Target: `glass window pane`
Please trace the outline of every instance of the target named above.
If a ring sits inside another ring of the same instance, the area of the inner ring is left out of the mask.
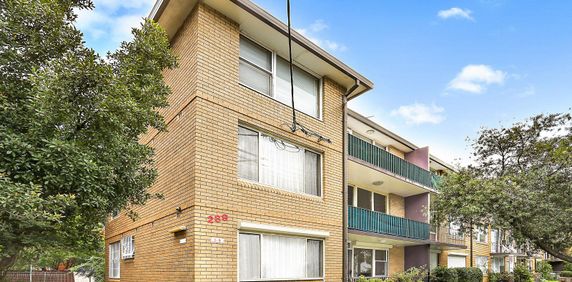
[[[239,239],[239,266],[240,278],[241,280],[250,279],[255,279],[260,278],[260,236],[255,234],[240,234]]]
[[[319,155],[313,152],[309,151],[305,151],[305,160],[304,171],[305,193],[312,195],[321,196],[320,166],[320,160]]]
[[[270,72],[271,72],[272,68],[271,52],[267,50],[255,43],[248,39],[241,37],[240,40],[240,57],[247,60],[252,63]]]
[[[352,186],[348,186],[348,206],[353,206],[354,198],[354,187]]]
[[[238,174],[240,178],[256,181],[258,181],[258,161],[259,157],[258,152],[259,148],[258,141],[258,132],[239,126],[238,133]]]
[[[306,274],[307,278],[315,278],[322,277],[322,260],[323,262],[322,253],[323,255],[322,248],[322,240],[307,240],[306,261]]]
[[[240,60],[239,67],[239,81],[243,84],[255,90],[270,96],[271,90],[271,74],[265,72],[255,67],[244,61]]]
[[[385,276],[387,275],[386,270],[386,264],[388,263],[381,261],[376,261],[375,266],[376,267],[375,272],[375,276]]]
[[[305,193],[304,184],[304,168],[305,156],[304,151],[296,146],[263,134],[260,143],[260,182],[269,185],[277,187],[288,191],[300,193]]]
[[[376,250],[375,253],[375,259],[378,261],[387,261],[387,251],[383,250]]]
[[[300,111],[315,117],[318,117],[319,103],[319,79],[302,70],[299,67],[293,66],[294,80],[294,85],[295,105],[296,109]],[[290,70],[288,61],[277,56],[276,65],[276,90],[274,94],[276,99],[288,105],[291,105]]]
[[[366,277],[371,277],[373,273],[373,253],[371,249],[364,249],[354,248],[354,277],[358,277],[362,275]]]
[[[379,195],[381,194],[374,193],[374,210],[380,212],[386,213],[386,197],[383,195]]]
[[[357,201],[358,207],[370,210],[372,209],[371,202],[371,192],[370,191],[359,188],[358,189],[358,203]]]
[[[305,261],[306,249],[306,239],[302,238],[268,235],[264,235],[262,243],[262,278],[268,279],[273,278],[277,279],[292,278],[304,278],[306,269]]]

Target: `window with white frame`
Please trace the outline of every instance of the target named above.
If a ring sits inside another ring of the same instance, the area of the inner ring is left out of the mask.
[[[488,257],[484,256],[476,256],[476,266],[481,270],[484,275],[487,275],[488,271]]]
[[[121,239],[122,259],[133,259],[135,255],[134,238],[134,236],[126,236]]]
[[[457,237],[458,236],[463,236],[463,234],[462,227],[460,223],[456,221],[449,223],[449,235]]]
[[[387,277],[388,261],[388,254],[387,250],[366,249],[360,248],[354,248],[352,252],[353,254],[353,269],[352,273],[354,277],[358,277],[362,276],[367,277]]]
[[[323,252],[323,240],[298,237],[265,234],[239,233],[239,277],[241,281],[252,281],[270,279],[301,279],[314,278],[319,279],[323,277],[323,265],[324,261]]]
[[[492,260],[492,271],[496,273],[504,272],[505,271],[504,258],[505,257],[493,257]]]
[[[268,185],[292,192],[321,196],[321,155],[309,150],[289,143],[259,132],[240,126],[238,132],[238,174],[240,178],[259,182]]]
[[[349,193],[354,193],[354,189],[356,192],[357,201],[356,206],[362,208],[369,210],[377,211],[378,212],[387,213],[387,199],[385,195],[380,194],[367,190],[361,188],[357,188],[355,190],[352,186]],[[353,201],[354,195],[351,196]]]
[[[289,62],[241,35],[240,41],[239,80],[241,84],[270,97],[291,107],[291,95]],[[300,111],[316,118],[320,118],[320,79],[296,66],[293,66],[294,86],[295,108]]]
[[[109,273],[108,271],[109,278],[120,278],[120,262],[121,244],[120,242],[116,242],[109,245],[109,263],[108,265],[109,269]]]
[[[474,239],[478,242],[485,243],[489,240],[487,239],[488,235],[488,232],[486,228],[487,227],[478,227],[480,228],[476,228],[474,232]]]

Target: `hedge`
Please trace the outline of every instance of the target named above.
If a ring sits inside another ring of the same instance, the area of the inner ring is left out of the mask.
[[[474,268],[453,268],[453,270],[457,272],[458,280],[458,281],[469,282],[482,282],[483,280],[483,275],[482,271],[478,268],[472,267]]]
[[[572,271],[562,271],[559,273],[560,277],[572,277]]]

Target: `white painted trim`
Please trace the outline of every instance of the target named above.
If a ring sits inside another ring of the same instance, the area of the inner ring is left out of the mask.
[[[392,248],[394,246],[388,244],[369,242],[357,241],[354,243],[352,243],[352,247],[355,248],[360,248],[371,249],[371,248],[379,250],[388,250]]]
[[[159,7],[161,7],[163,0],[157,0],[152,8],[152,9],[148,17],[150,19],[154,19],[159,9]]]
[[[292,235],[301,236],[305,236],[319,238],[326,238],[330,236],[330,232],[326,231],[319,230],[305,229],[301,228],[271,225],[248,222],[241,221],[238,228],[242,231],[255,231],[269,233],[275,233]]]
[[[464,253],[448,252],[448,256],[463,256],[467,257],[469,255],[465,253]]]

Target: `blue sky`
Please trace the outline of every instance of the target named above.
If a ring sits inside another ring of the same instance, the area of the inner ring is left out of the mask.
[[[492,127],[509,124],[535,114],[568,111],[572,104],[572,1],[490,0],[456,1],[423,1],[331,0],[325,6],[323,1],[292,0],[292,26],[374,82],[376,88],[349,103],[350,107],[420,146],[430,146],[431,153],[451,163],[461,157],[461,163],[467,163],[470,150],[467,146],[466,137],[474,137],[481,126]],[[121,40],[128,39],[130,27],[136,25],[141,17],[148,15],[154,0],[95,0],[96,10],[81,13],[78,25],[85,34],[87,44],[101,53],[115,49]],[[286,19],[286,1],[266,0],[254,1],[282,20]]]

